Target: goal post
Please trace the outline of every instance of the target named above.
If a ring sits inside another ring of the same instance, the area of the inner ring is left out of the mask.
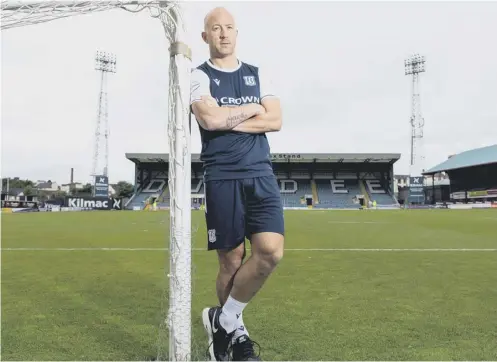
[[[191,156],[190,112],[189,107],[190,94],[189,89],[191,69],[191,51],[186,42],[186,28],[181,7],[178,1],[39,1],[1,1],[1,31],[17,27],[32,25],[67,17],[120,8],[132,12],[150,11],[150,16],[161,20],[170,48],[168,107],[169,111],[168,127],[169,163],[170,220],[169,248],[170,252],[169,269],[169,308],[166,322],[169,329],[169,361],[191,361],[191,298],[192,294],[191,281]]]

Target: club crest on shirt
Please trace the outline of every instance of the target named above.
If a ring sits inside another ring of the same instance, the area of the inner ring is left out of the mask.
[[[256,85],[255,78],[254,76],[244,76],[245,85],[250,86],[254,86]]]

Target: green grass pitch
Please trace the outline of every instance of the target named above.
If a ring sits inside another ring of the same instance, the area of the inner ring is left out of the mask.
[[[252,338],[261,343],[263,360],[496,360],[497,353],[497,210],[302,211],[286,211],[286,252],[282,262],[261,291],[245,310],[244,319]],[[169,217],[167,212],[130,212],[83,212],[20,214],[2,214],[2,275],[1,314],[2,360],[141,360],[156,356],[159,343],[167,347],[167,340],[159,341],[161,309],[167,290],[165,274],[169,264],[167,250],[103,250],[98,248],[167,248]],[[192,319],[194,359],[205,359],[207,344],[200,318],[202,308],[216,303],[215,286],[217,259],[215,253],[195,249],[193,253],[193,294]],[[206,237],[204,217],[202,211],[193,211],[193,248],[205,249]],[[90,250],[54,250],[57,248],[86,248]],[[42,250],[18,250],[37,248]]]

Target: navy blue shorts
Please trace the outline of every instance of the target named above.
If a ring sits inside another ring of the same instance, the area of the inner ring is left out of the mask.
[[[208,250],[223,249],[234,249],[247,239],[251,240],[253,234],[264,232],[272,232],[284,235],[284,220],[279,185],[274,175],[254,178],[230,180],[215,180],[205,182],[205,212],[207,228]]]

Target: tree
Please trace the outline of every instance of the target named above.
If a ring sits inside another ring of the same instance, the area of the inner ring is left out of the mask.
[[[53,198],[63,198],[67,196],[67,192],[61,190],[57,190],[59,191],[56,191],[52,194]]]
[[[82,193],[87,193],[91,194],[92,192],[92,185],[90,183],[86,183],[88,184],[85,184],[82,188],[78,190],[78,193],[84,194]]]
[[[22,180],[18,177],[14,177],[16,178],[3,178],[2,181],[2,190],[6,190],[7,188],[7,183],[10,189],[16,188],[20,188],[24,189],[28,186],[34,187],[34,182],[30,180]]]
[[[30,185],[26,185],[24,188],[23,192],[24,196],[32,196],[36,193],[34,188]]]
[[[119,181],[114,187],[118,198],[119,197],[128,198],[132,196],[134,191],[134,186],[130,183],[126,181]]]

